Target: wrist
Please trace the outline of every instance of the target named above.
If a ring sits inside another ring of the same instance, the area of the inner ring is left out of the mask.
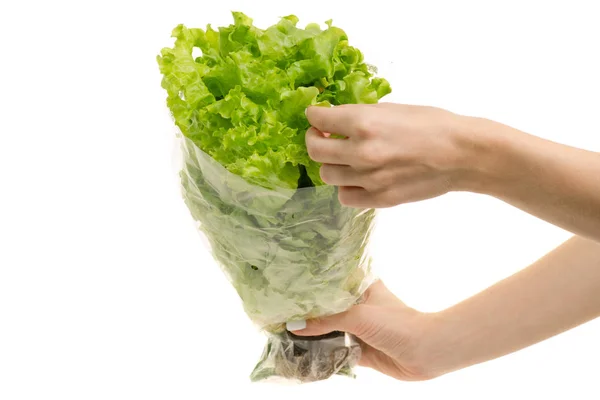
[[[504,188],[514,183],[514,179],[518,177],[513,171],[518,171],[518,154],[517,149],[522,146],[525,135],[511,128],[496,122],[482,118],[459,116],[456,131],[455,143],[459,154],[455,176],[453,180],[453,190],[458,191],[464,191],[494,196],[502,192]]]
[[[459,330],[443,312],[437,312],[435,313],[421,313],[421,319],[418,339],[414,344],[409,358],[411,369],[417,372],[420,379],[425,380],[436,378],[462,368],[461,351],[459,347],[458,339],[464,335]]]
[[[469,304],[465,303],[428,315],[428,328],[424,330],[418,345],[414,350],[415,357],[425,374],[431,377],[437,377],[492,360],[509,353],[522,346],[522,334],[518,333],[516,340],[510,336],[519,330],[515,324],[502,324],[502,316],[490,314],[489,310],[506,305],[504,300],[501,304],[482,304],[481,296],[478,302]]]
[[[399,358],[401,365],[411,372],[411,376],[416,380],[430,380],[465,368],[485,361],[494,357],[493,350],[490,346],[490,331],[479,323],[467,322],[467,316],[451,308],[437,312],[418,312],[413,320],[406,321],[411,327],[410,331],[414,333]]]

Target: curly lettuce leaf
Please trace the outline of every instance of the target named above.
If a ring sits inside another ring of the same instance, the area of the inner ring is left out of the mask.
[[[206,29],[188,28],[181,23],[173,29],[174,46],[162,49],[157,59],[167,97],[166,101],[175,122],[183,134],[228,170],[252,183],[268,189],[297,189],[300,183],[310,186],[324,186],[318,172],[320,165],[309,159],[304,142],[304,135],[309,126],[304,113],[307,106],[317,104],[375,103],[392,91],[386,79],[374,76],[359,50],[349,45],[347,34],[327,20],[327,28],[323,29],[317,24],[312,23],[303,28],[298,28],[298,17],[291,15],[281,18],[277,23],[263,30],[255,26],[251,18],[240,12],[232,12],[233,24],[215,29],[207,24]]]

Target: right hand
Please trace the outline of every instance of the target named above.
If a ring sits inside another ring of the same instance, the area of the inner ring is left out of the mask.
[[[358,365],[374,369],[399,380],[412,381],[428,380],[439,375],[422,363],[419,356],[421,348],[422,340],[431,330],[431,320],[428,314],[416,311],[407,306],[389,291],[381,281],[377,281],[367,289],[364,295],[364,301],[344,312],[330,316],[307,321],[307,327],[301,330],[291,331],[297,336],[315,336],[324,334],[334,331],[341,331],[355,335],[361,343],[362,355]]]
[[[475,120],[455,114],[440,108],[387,103],[373,104],[347,104],[329,108],[314,106],[308,108],[306,114],[311,127],[306,134],[306,142],[309,156],[315,161],[323,164],[320,171],[322,180],[327,184],[339,187],[340,202],[347,206],[362,208],[383,208],[433,198],[451,191],[464,190],[464,182],[473,170],[472,150],[475,146],[469,133]],[[331,139],[330,134],[341,135],[347,139]]]

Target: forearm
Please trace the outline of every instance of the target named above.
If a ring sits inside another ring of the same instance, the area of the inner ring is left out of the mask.
[[[446,373],[503,356],[551,337],[600,316],[600,244],[587,239],[575,237],[529,267],[463,302],[433,316],[432,328],[421,349],[425,364],[432,366],[436,373]]]
[[[528,213],[575,234],[600,241],[600,153],[583,150],[545,140],[492,121],[470,118],[465,142],[470,150],[469,167],[471,171],[464,183],[466,190],[483,193],[495,197]]]

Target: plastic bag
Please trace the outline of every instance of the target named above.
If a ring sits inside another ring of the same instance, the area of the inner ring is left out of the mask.
[[[246,314],[269,337],[263,353],[250,376],[252,381],[277,378],[300,382],[324,380],[334,375],[355,376],[354,368],[360,357],[360,347],[356,339],[347,333],[336,332],[320,337],[298,337],[287,331],[285,327],[288,321],[309,319],[342,312],[361,300],[362,294],[373,281],[368,245],[374,222],[375,209],[361,210],[345,207],[339,203],[336,186],[302,187],[295,190],[279,189],[271,190],[250,184],[238,175],[234,175],[204,152],[188,138],[178,134],[180,154],[180,173],[182,196],[199,230],[206,240],[212,255],[238,293]]]

